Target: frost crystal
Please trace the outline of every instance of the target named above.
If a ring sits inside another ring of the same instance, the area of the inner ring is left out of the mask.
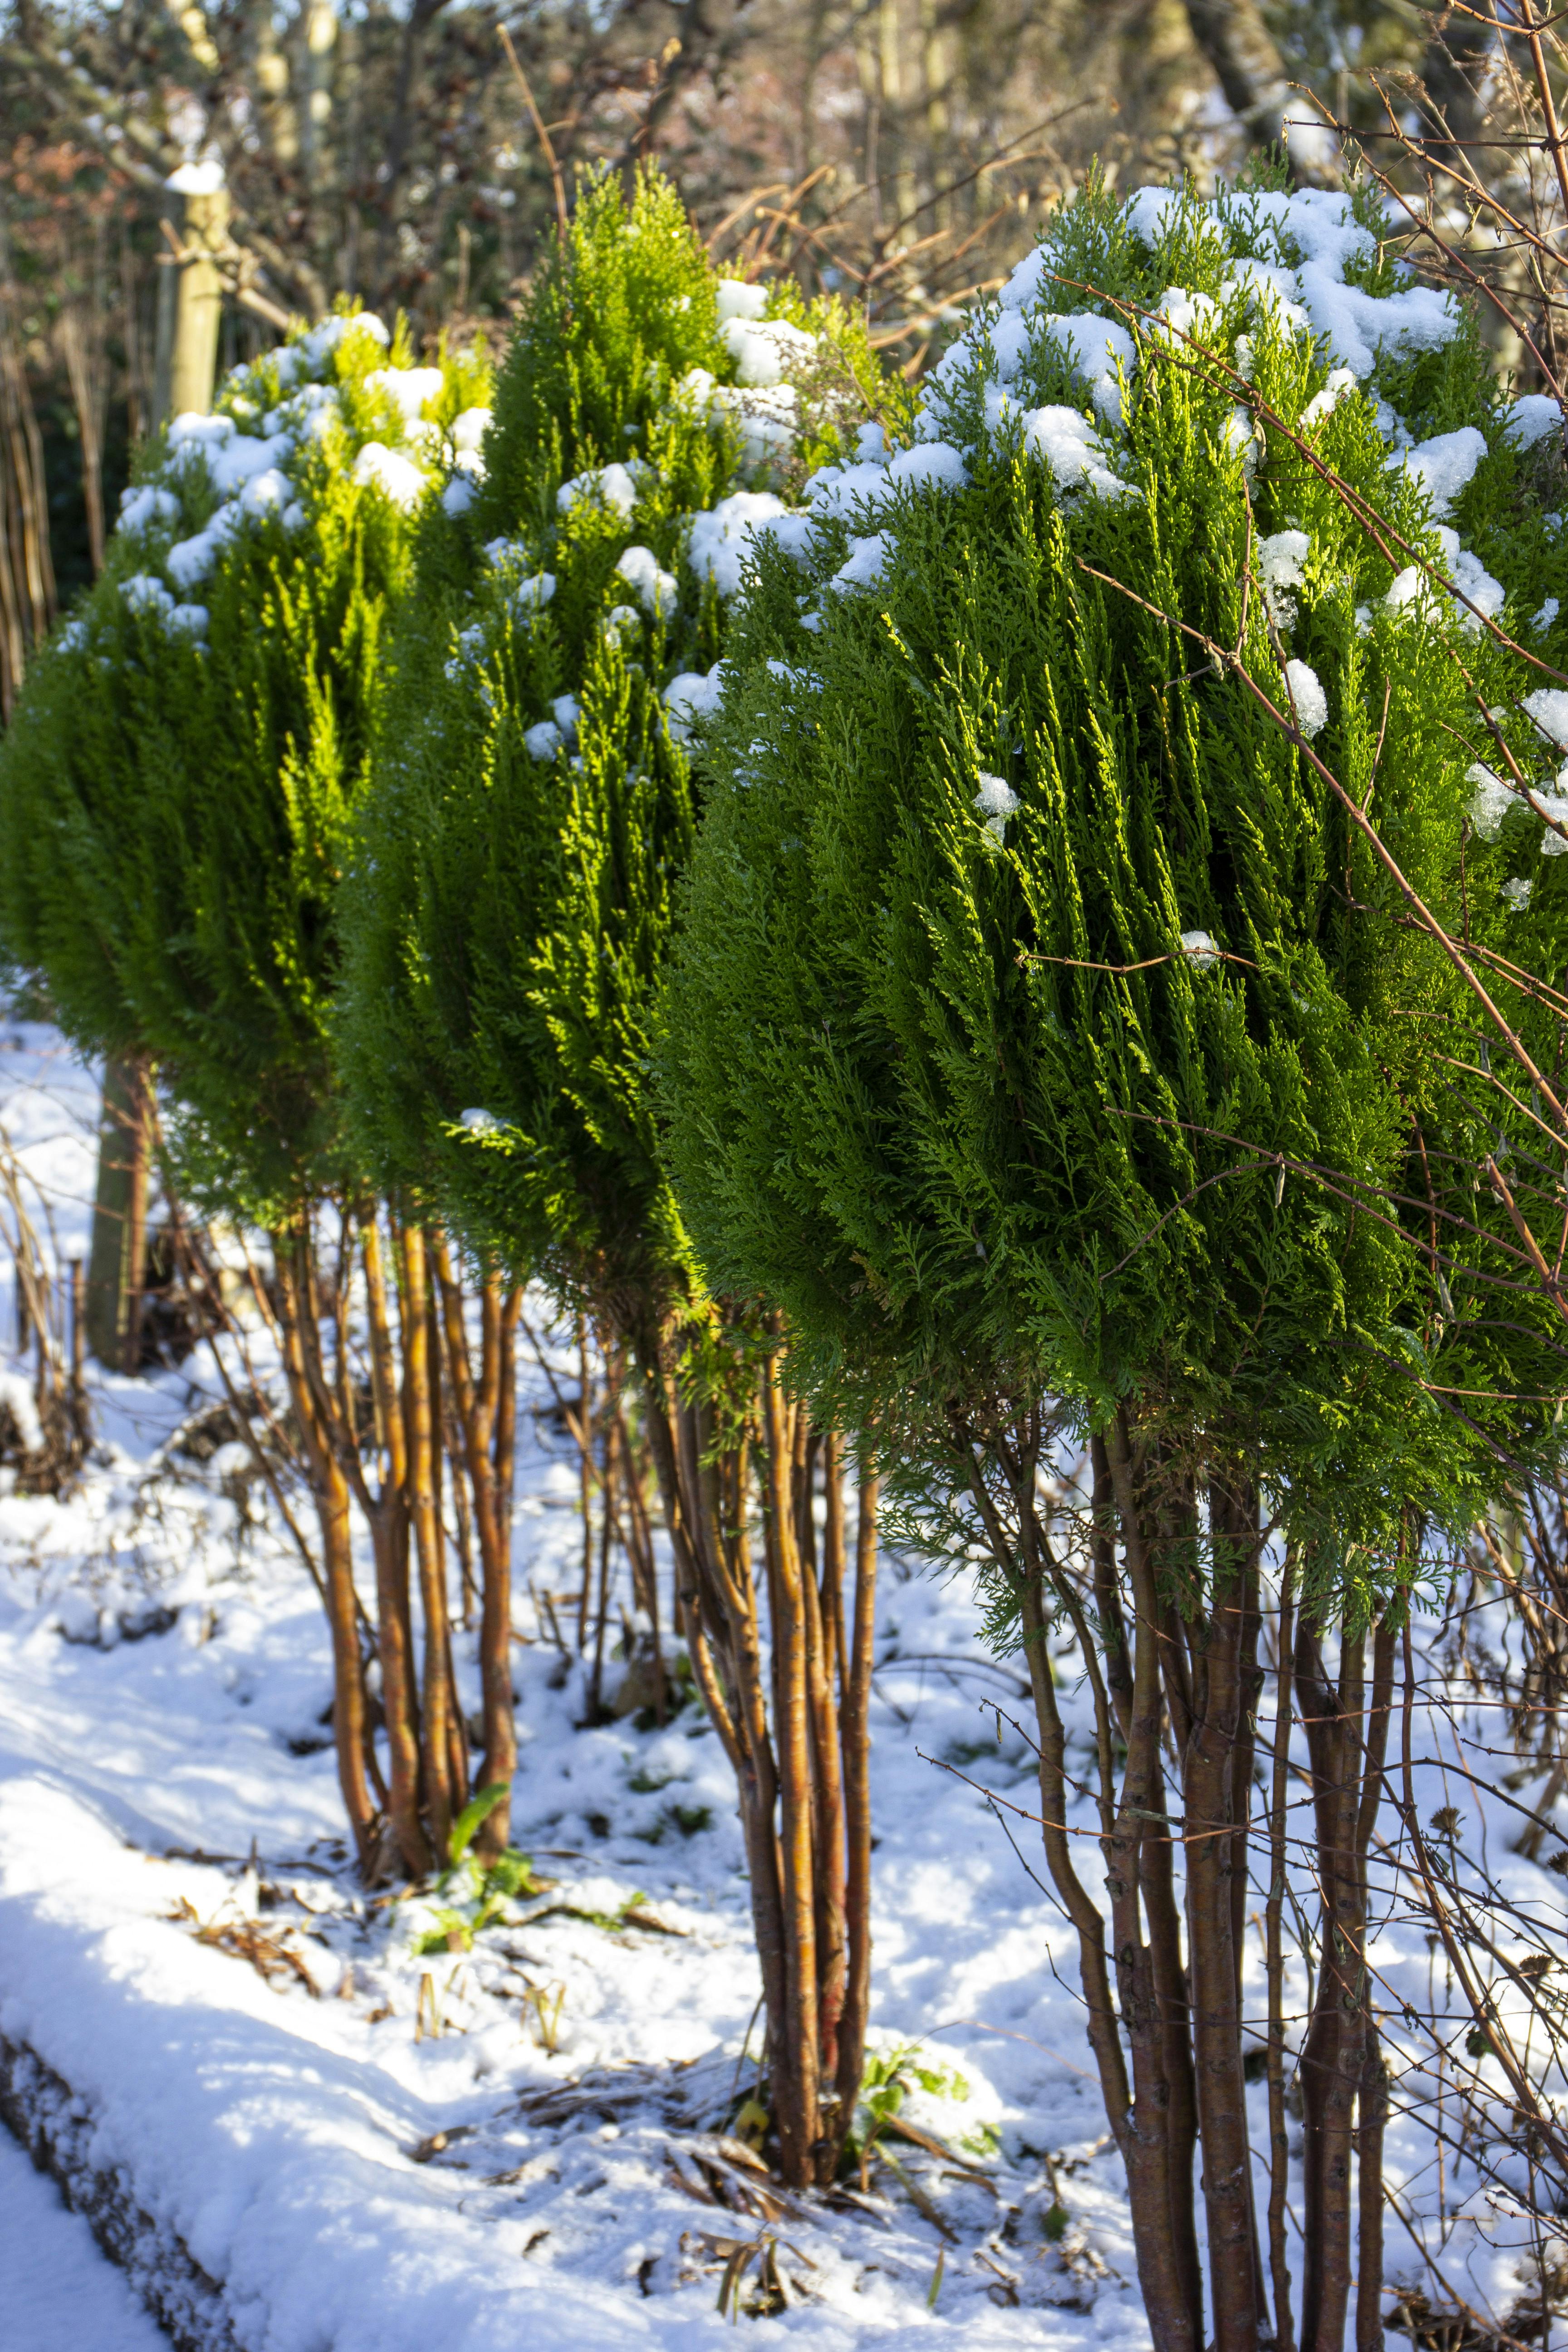
[[[440,368],[403,368],[390,367],[372,372],[364,379],[364,389],[388,399],[406,425],[420,417],[423,408],[440,395],[443,381]]]
[[[1461,549],[1458,534],[1444,525],[1434,531],[1439,546],[1439,568],[1445,570],[1468,604],[1454,601],[1454,612],[1463,634],[1479,635],[1484,618],[1495,618],[1505,602],[1505,591],[1469,551]],[[1392,611],[1412,604],[1426,621],[1437,618],[1441,608],[1439,594],[1421,566],[1414,565],[1398,573],[1384,600]]]
[[[555,594],[556,577],[545,571],[521,580],[516,591],[514,604],[518,615],[526,621],[547,605]]]
[[[691,521],[688,558],[699,578],[711,578],[721,597],[729,598],[738,594],[753,530],[787,512],[783,500],[771,493],[742,491],[731,494],[712,509],[698,513]]]
[[[1331,370],[1325,383],[1304,407],[1300,422],[1302,431],[1310,429],[1332,414],[1343,396],[1356,389],[1356,377],[1347,367]]]
[[[721,336],[736,362],[738,383],[745,387],[765,387],[780,384],[787,368],[805,364],[816,350],[818,339],[813,332],[784,320],[752,320],[734,316],[721,324]]]
[[[153,524],[174,524],[180,520],[180,500],[169,490],[150,487],[126,489],[122,494],[118,530],[126,534],[139,533]]]
[[[427,476],[405,456],[377,442],[368,442],[359,451],[351,478],[358,484],[375,487],[395,505],[405,510],[412,509],[422,496],[427,481]]]
[[[664,697],[669,733],[676,741],[689,741],[693,722],[712,715],[721,698],[725,664],[720,661],[709,674],[681,673],[665,688]]]
[[[1487,453],[1486,438],[1476,426],[1466,426],[1412,446],[1390,460],[1391,467],[1408,472],[1426,489],[1435,514],[1445,515],[1473,478],[1477,467]]]
[[[1531,394],[1516,400],[1508,413],[1504,428],[1507,438],[1516,446],[1525,449],[1533,446],[1549,434],[1563,429],[1563,415],[1555,399],[1547,394]]]
[[[1568,750],[1568,692],[1559,688],[1542,688],[1523,697],[1522,707],[1542,734],[1560,749]]]
[[[847,559],[834,575],[831,584],[841,592],[861,589],[869,590],[879,585],[884,578],[888,562],[893,551],[893,535],[887,530],[850,540]]]
[[[637,486],[629,469],[621,463],[612,463],[601,468],[588,470],[563,483],[557,493],[557,509],[563,514],[569,513],[582,500],[598,501],[625,517],[630,517],[637,504]]]
[[[716,289],[716,303],[718,318],[721,325],[737,319],[753,321],[760,320],[765,311],[769,298],[769,290],[765,286],[732,278],[721,278]]]

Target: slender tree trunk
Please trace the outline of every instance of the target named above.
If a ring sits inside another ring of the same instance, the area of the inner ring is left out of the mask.
[[[1301,2352],[1342,2352],[1351,2283],[1352,2115],[1363,2066],[1364,2037],[1360,2029],[1363,1925],[1356,1854],[1356,1816],[1361,1778],[1359,1725],[1363,1704],[1364,1636],[1342,1634],[1338,1688],[1330,1679],[1321,1654],[1322,1628],[1303,1615],[1298,1633],[1296,1679],[1311,1760],[1319,1878],[1321,1888],[1320,1966],[1317,1989],[1300,2068],[1305,2118],[1304,2247]]]
[[[515,1423],[515,1337],[521,1299],[517,1289],[505,1294],[492,1276],[481,1293],[482,1338],[479,1381],[474,1383],[463,1317],[463,1298],[444,1239],[437,1239],[435,1254],[455,1408],[462,1436],[481,1562],[482,1591],[479,1644],[484,1750],[480,1770],[482,1785],[510,1784],[516,1769],[516,1734],[511,1677],[510,1521]],[[510,1842],[510,1797],[498,1805],[483,1824],[477,1842],[479,1853],[492,1858]]]
[[[587,1694],[587,1717],[590,1723],[596,1722],[601,1716],[605,1643],[610,1601],[613,1542],[619,1514],[618,1499],[620,1465],[617,1438],[622,1418],[620,1404],[621,1369],[619,1346],[612,1345],[606,1355],[604,1405],[601,1416],[600,1512],[597,1587],[595,1614],[593,1659]]]
[[[1388,2106],[1387,2073],[1376,2024],[1369,2017],[1365,2026],[1365,2042],[1358,2106],[1358,2225],[1355,2324],[1356,2352],[1383,2352],[1384,2338],[1382,2299],[1384,2281],[1384,2207],[1383,2149]]]
[[[721,1403],[678,1397],[673,1366],[660,1361],[658,1340],[629,1334],[645,1381],[645,1426],[675,1554],[678,1610],[699,1687],[736,1776],[767,2022],[769,2089],[783,2178],[800,2187],[832,2180],[861,2082],[869,1971],[869,1807],[867,1729],[875,1570],[876,1492],[869,1478],[861,1486],[851,1657],[845,1659],[843,1514],[829,1501],[820,1583],[816,1574],[812,1465],[824,1454],[836,1465],[838,1449],[811,1436],[804,1408],[785,1400],[776,1351],[743,1410],[744,1355],[735,1354],[736,1391]],[[768,1594],[773,1671],[765,1669],[748,1519],[752,1473],[760,1477],[763,1574]]]
[[[419,1714],[415,1677],[408,1570],[408,1465],[378,1224],[373,1216],[364,1224],[363,1244],[371,1341],[372,1377],[387,1469],[379,1497],[369,1514],[375,1563],[383,1706],[388,1747],[388,1811],[405,1869],[418,1878],[430,1869],[431,1853],[421,1819]]]
[[[1388,2104],[1387,2074],[1373,2010],[1370,1975],[1364,1958],[1365,1926],[1369,1912],[1368,1856],[1383,1795],[1384,1769],[1393,1706],[1396,1637],[1389,1614],[1374,1633],[1373,1681],[1356,1829],[1356,1857],[1363,1939],[1360,1986],[1363,2044],[1358,2097],[1357,2165],[1358,2192],[1356,2330],[1357,2352],[1382,2352],[1384,2336],[1382,2308],[1384,2218],[1383,2154]]]
[[[1249,2141],[1240,2035],[1239,1959],[1235,1941],[1237,1798],[1235,1776],[1244,1706],[1243,1643],[1246,1586],[1254,1563],[1247,1555],[1256,1544],[1256,1512],[1243,1495],[1217,1480],[1210,1486],[1212,1572],[1207,1615],[1194,1663],[1194,1717],[1183,1759],[1194,2052],[1207,2231],[1215,2352],[1256,2352],[1260,2334],[1255,2272]]]
[[[846,1822],[846,1911],[848,1948],[844,2002],[839,2023],[837,2081],[838,2109],[836,2126],[840,2144],[851,2123],[863,2073],[865,2036],[868,2017],[872,1943],[870,1926],[871,1821],[868,1712],[873,1662],[879,1490],[875,1474],[861,1464],[856,1543],[856,1575],[852,1644],[841,1709]]]
[[[580,1657],[586,1650],[593,1580],[594,1545],[592,1502],[594,1481],[594,1415],[592,1402],[592,1371],[587,1320],[581,1313],[576,1317],[576,1338],[580,1373],[580,1396],[578,1411],[578,1430],[580,1462],[580,1503],[583,1528],[582,1581],[578,1607],[577,1645]]]
[[[779,2116],[784,2173],[791,2180],[813,2179],[820,2128],[820,2052],[816,1911],[812,1834],[811,1733],[806,1647],[808,1629],[793,1486],[794,1433],[782,1392],[776,1357],[770,1358],[763,1378],[768,1478],[768,1508],[763,1521],[770,1541],[770,1588],[777,1597],[771,1627],[777,1698],[774,1727],[779,1757],[781,1800],[780,1838],[785,1930],[786,2009],[784,2023],[794,2096]]]
[[[809,1574],[804,1580],[808,1621],[808,1687],[814,1804],[813,1832],[816,1943],[820,1988],[821,2096],[826,2107],[836,2102],[839,2030],[846,1996],[848,1959],[846,1903],[845,1798],[837,1694],[844,1674],[842,1596],[845,1565],[843,1502],[837,1436],[831,1434],[823,1447],[813,1441],[807,1454],[807,1475],[802,1504],[806,1526],[813,1524],[813,1484],[816,1457],[823,1459],[825,1513],[820,1587]]]
[[[96,1193],[87,1282],[88,1336],[92,1350],[103,1363],[132,1374],[140,1369],[142,1350],[142,1301],[145,1260],[153,1090],[151,1059],[142,1054],[109,1057],[105,1064]]]
[[[1163,2017],[1140,1918],[1140,1862],[1145,1822],[1163,1814],[1161,1631],[1163,1612],[1139,1486],[1139,1473],[1126,1420],[1120,1414],[1107,1433],[1108,1454],[1134,1602],[1133,1680],[1125,1771],[1114,1827],[1107,1844],[1107,1880],[1121,2014],[1132,2057],[1133,2108],[1125,2126],[1124,2147],[1140,2278],[1153,2337],[1163,2352],[1202,2352],[1202,2313],[1192,2306],[1189,2272],[1174,2216],[1182,2208],[1183,2190],[1173,2171]]]
[[[1286,1893],[1287,1843],[1293,1665],[1294,1559],[1288,1554],[1280,1588],[1278,1634],[1278,1658],[1269,1824],[1270,1874],[1266,1916],[1268,2024],[1268,2075],[1270,2157],[1268,2240],[1278,2352],[1293,2352],[1292,2311],[1286,2228],[1289,2174],[1289,2138],[1284,2101],[1284,1985],[1283,1911]]]
[[[368,1733],[353,1578],[349,1489],[321,1420],[309,1377],[302,1322],[308,1295],[299,1281],[299,1237],[280,1231],[273,1236],[283,1360],[293,1411],[300,1430],[321,1536],[325,1591],[333,1668],[333,1731],[340,1785],[362,1875],[369,1878],[376,1866],[376,1814],[367,1790],[365,1769]]]
[[[444,1552],[435,1490],[436,1419],[432,1392],[425,1234],[422,1228],[410,1221],[400,1233],[402,1335],[408,1504],[417,1560],[424,1628],[424,1649],[421,1760],[424,1811],[436,1856],[447,1855],[452,1822],[466,1798],[466,1788],[453,1783],[451,1769],[454,1694],[450,1683],[448,1623]]]
[[[47,496],[41,439],[19,341],[14,329],[9,288],[0,288],[0,719],[8,719],[30,655],[42,644],[55,617],[56,592],[49,541]],[[0,264],[6,258],[0,244]]]

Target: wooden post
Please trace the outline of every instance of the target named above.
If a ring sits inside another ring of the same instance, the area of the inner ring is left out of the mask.
[[[106,1365],[132,1372],[139,1369],[141,1348],[141,1292],[145,1254],[152,1074],[149,1056],[112,1056],[105,1064],[100,1131],[98,1173],[87,1283],[87,1337],[93,1353]]]
[[[223,296],[222,281],[214,256],[226,240],[230,204],[219,164],[188,163],[165,182],[163,216],[176,245],[169,249],[160,278],[155,371],[153,430],[179,414],[207,412],[212,404]]]
[[[148,1055],[111,1056],[105,1065],[97,1181],[87,1285],[86,1327],[89,1345],[101,1362],[132,1373],[139,1368],[153,1079]],[[160,278],[153,430],[174,415],[212,407],[223,287],[213,256],[226,236],[229,200],[219,164],[185,164],[164,184],[164,215],[181,258],[170,255]]]

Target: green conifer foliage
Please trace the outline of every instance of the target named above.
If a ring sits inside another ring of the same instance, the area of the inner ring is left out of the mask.
[[[385,681],[387,614],[405,576],[411,513],[440,457],[472,438],[467,419],[485,389],[480,358],[416,371],[377,318],[340,315],[226,379],[211,416],[179,417],[145,456],[113,536],[105,573],[34,668],[0,754],[0,920],[8,954],[45,978],[68,1033],[89,1050],[150,1050],[173,1094],[174,1139],[193,1189],[269,1223],[341,1170],[325,1024],[339,958],[335,903],[345,846],[367,774],[372,711]]]
[[[1410,900],[1411,889],[1452,937],[1549,981],[1562,970],[1568,899],[1554,746],[1568,745],[1560,610],[1568,562],[1550,517],[1564,477],[1553,404],[1500,399],[1470,322],[1394,262],[1363,199],[1258,186],[1205,204],[1166,191],[1083,194],[933,373],[908,446],[814,484],[810,524],[765,540],[707,744],[712,781],[672,968],[661,1042],[675,1192],[710,1281],[783,1309],[807,1382],[876,1424],[917,1537],[990,1561],[994,1632],[1022,1640],[1036,1696],[1047,1866],[1078,1932],[1090,2044],[1130,2183],[1142,2291],[1160,2352],[1249,2352],[1274,2332],[1256,2270],[1239,1995],[1264,1524],[1279,1513],[1297,1539],[1303,1589],[1295,1664],[1313,1739],[1325,1954],[1301,2063],[1307,2143],[1302,2344],[1341,2340],[1350,2275],[1351,2106],[1362,2097],[1362,2212],[1380,2213],[1380,2064],[1358,1923],[1399,1613],[1417,1576],[1420,1529],[1462,1530],[1506,1472],[1556,1454],[1562,1315],[1512,1224],[1521,1203],[1550,1266],[1563,1211],[1528,1073]],[[1059,1830],[1070,1798],[1045,1633],[1071,1622],[1088,1664],[1098,1726],[1103,1900]],[[1047,1485],[1062,1425],[1089,1442],[1094,1501],[1078,1583],[1063,1569]],[[1554,1067],[1559,1006],[1489,961],[1487,974],[1539,1066]],[[1211,2310],[1205,2312],[1193,2196],[1199,2140]],[[1404,873],[1402,888],[1333,787],[1339,783]],[[1362,1660],[1377,1622],[1365,1750]],[[1322,1645],[1341,1623],[1337,1682]]]
[[[1358,384],[1268,283],[1303,260],[1301,216],[1265,190],[1212,207],[1077,204],[1036,257],[994,316],[944,361],[906,453],[819,488],[805,564],[776,547],[738,634],[710,753],[715,777],[665,1040],[679,1193],[712,1280],[779,1301],[823,1376],[851,1371],[879,1396],[914,1374],[934,1397],[981,1384],[1070,1397],[1096,1422],[1134,1394],[1173,1427],[1223,1433],[1351,1539],[1385,1529],[1412,1502],[1463,1523],[1495,1475],[1494,1442],[1526,1453],[1546,1442],[1560,1377],[1547,1315],[1511,1328],[1484,1284],[1485,1237],[1450,1234],[1447,1309],[1410,1217],[1376,1204],[1410,1191],[1417,1122],[1439,1187],[1468,1186],[1481,1132],[1476,1089],[1457,1100],[1436,1062],[1467,1034],[1473,1009],[1301,749],[1171,614],[1233,650],[1346,783],[1432,908],[1549,970],[1568,897],[1538,818],[1474,767],[1489,734],[1475,695],[1497,705],[1545,680],[1388,551],[1288,436],[1254,426],[1241,375],[1331,470],[1479,599],[1522,626],[1564,566],[1532,480],[1543,459],[1489,388],[1471,329],[1399,280],[1352,224],[1332,291],[1363,300],[1384,339]],[[1521,709],[1507,723],[1527,774],[1541,775],[1542,733]],[[1523,916],[1500,887],[1519,864],[1539,877]],[[1422,487],[1460,472],[1451,528]],[[1447,1386],[1476,1392],[1463,1418],[1440,1402]]]
[[[500,373],[480,480],[458,482],[424,522],[353,896],[342,1058],[366,1152],[386,1178],[426,1189],[479,1252],[600,1310],[658,1315],[690,1286],[687,1250],[659,1167],[647,1084],[648,1014],[670,931],[673,889],[690,852],[697,797],[685,745],[687,714],[710,696],[749,528],[786,512],[782,489],[839,446],[839,428],[876,374],[864,339],[837,310],[717,278],[671,186],[649,170],[628,202],[610,176],[585,183],[566,239],[543,269]]]

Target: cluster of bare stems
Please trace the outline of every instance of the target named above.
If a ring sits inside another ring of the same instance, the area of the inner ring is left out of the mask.
[[[1563,398],[1564,250],[1562,233],[1568,221],[1568,151],[1559,110],[1568,75],[1562,12],[1524,0],[1450,0],[1445,17],[1471,29],[1462,120],[1453,119],[1413,77],[1368,76],[1381,121],[1375,125],[1333,122],[1356,168],[1374,182],[1388,201],[1390,240],[1419,276],[1474,301],[1489,341],[1520,382]],[[1310,101],[1318,116],[1332,121],[1318,101]]]
[[[615,1704],[660,1723],[685,1695],[666,1649],[655,1515],[673,1556],[673,1628],[736,1776],[766,2015],[766,2086],[781,2173],[795,2186],[833,2179],[849,2131],[862,2074],[869,1987],[869,1696],[877,1552],[877,1481],[784,1388],[783,1336],[715,1319],[695,1346],[689,1324],[639,1344],[609,1317],[575,1320],[576,1392],[525,1318],[521,1293],[492,1280],[466,1289],[444,1234],[381,1203],[321,1206],[272,1236],[269,1269],[247,1260],[242,1293],[271,1335],[287,1378],[287,1409],[268,1402],[233,1287],[195,1230],[180,1228],[188,1287],[222,1316],[231,1347],[215,1349],[230,1411],[321,1592],[331,1632],[339,1778],[362,1871],[422,1876],[443,1858],[452,1822],[469,1794],[468,1738],[453,1670],[448,1583],[455,1551],[464,1626],[477,1625],[483,1701],[481,1785],[510,1781],[513,1769],[510,1561],[519,1334],[531,1346],[558,1423],[579,1452],[583,1533],[580,1588],[568,1593],[531,1587],[541,1635],[583,1665],[588,1720],[602,1715],[604,1668],[619,1604],[626,1661]],[[374,1614],[353,1576],[356,1507],[374,1556]],[[312,1543],[294,1516],[289,1491],[301,1482],[313,1493],[320,1531]],[[498,1852],[509,1833],[505,1803],[489,1816],[482,1851]],[[633,1611],[616,1602],[624,1558]],[[852,1469],[858,1491],[853,1529],[845,1505]]]
[[[470,1794],[469,1735],[453,1662],[450,1560],[456,1555],[464,1627],[479,1624],[480,1784],[510,1783],[516,1753],[511,1674],[510,1526],[516,1424],[516,1338],[521,1295],[493,1278],[466,1285],[443,1233],[381,1202],[311,1205],[273,1234],[268,1268],[246,1256],[243,1306],[197,1229],[175,1227],[188,1290],[204,1300],[237,1349],[237,1376],[222,1344],[213,1349],[231,1412],[321,1595],[331,1629],[333,1672],[332,1724],[342,1791],[360,1869],[371,1880],[396,1869],[418,1878],[445,1859],[452,1822]],[[258,1318],[272,1338],[287,1384],[287,1409],[271,1401],[251,1361],[249,1324]],[[367,1530],[374,1564],[374,1615],[368,1611],[354,1577],[354,1509]],[[318,1541],[308,1540],[289,1501],[296,1479],[309,1486],[316,1508]],[[503,1801],[483,1824],[487,1852],[507,1842],[509,1808]]]
[[[869,1701],[877,1558],[877,1482],[867,1464],[856,1465],[858,1505],[851,1563],[844,1486],[851,1465],[841,1436],[814,1424],[807,1406],[785,1392],[783,1334],[715,1308],[705,1328],[687,1321],[627,1335],[627,1353],[642,1369],[642,1422],[674,1560],[677,1618],[696,1685],[736,1777],[766,2022],[767,2088],[780,2174],[795,2187],[832,2181],[848,2137],[863,2072],[869,1990]]]
[[[1183,1455],[1158,1426],[1124,1413],[1074,1463],[1051,1416],[1002,1408],[952,1429],[973,1468],[956,1522],[990,1551],[1018,1610],[1036,1699],[1040,1797],[1039,1822],[1049,1886],[1076,1930],[1087,2031],[1129,2185],[1140,2273],[1156,2344],[1342,2347],[1352,2313],[1358,2352],[1376,2352],[1390,2324],[1436,2351],[1542,2342],[1567,2294],[1568,1995],[1555,1984],[1568,1911],[1545,1877],[1523,1897],[1504,1856],[1490,1854],[1480,1794],[1516,1823],[1508,1848],[1568,1873],[1548,1811],[1563,1777],[1556,1698],[1566,1524],[1561,1500],[1526,1493],[1479,1533],[1467,1560],[1426,1564],[1447,1587],[1442,1622],[1417,1645],[1403,1605],[1359,1625],[1300,1604],[1302,1563],[1259,1520],[1257,1496],[1232,1465]],[[1504,2310],[1476,2309],[1444,2263],[1457,2226],[1479,2211],[1516,2258],[1517,2294]],[[1062,1638],[1076,1650],[1093,1709],[1087,1747],[1063,1725],[1050,1654]],[[1428,2177],[1384,2178],[1387,2125],[1418,2117]],[[1386,1956],[1390,1925],[1428,1954],[1425,1997]],[[1193,2158],[1200,2147],[1212,2312],[1205,2333]],[[1267,2164],[1249,2134],[1246,2084],[1267,2082]],[[1259,1944],[1266,2000],[1247,1998],[1243,1965],[1249,1927]],[[1437,1771],[1448,1796],[1423,1820],[1416,1786]],[[1516,1793],[1546,1774],[1537,1808]],[[1387,2214],[1400,2239],[1384,2256]]]
[[[752,187],[720,221],[706,238],[709,252],[736,275],[799,279],[841,294],[864,310],[876,348],[904,352],[903,372],[910,380],[919,375],[940,332],[962,322],[964,306],[1000,286],[1003,277],[985,274],[984,264],[994,258],[996,231],[1017,209],[1010,192],[975,218],[959,216],[975,189],[1036,163],[1059,163],[1055,146],[1031,147],[1087,104],[1082,99],[1055,110],[919,200],[889,202],[903,183],[854,178],[825,163],[794,184],[784,181]]]

